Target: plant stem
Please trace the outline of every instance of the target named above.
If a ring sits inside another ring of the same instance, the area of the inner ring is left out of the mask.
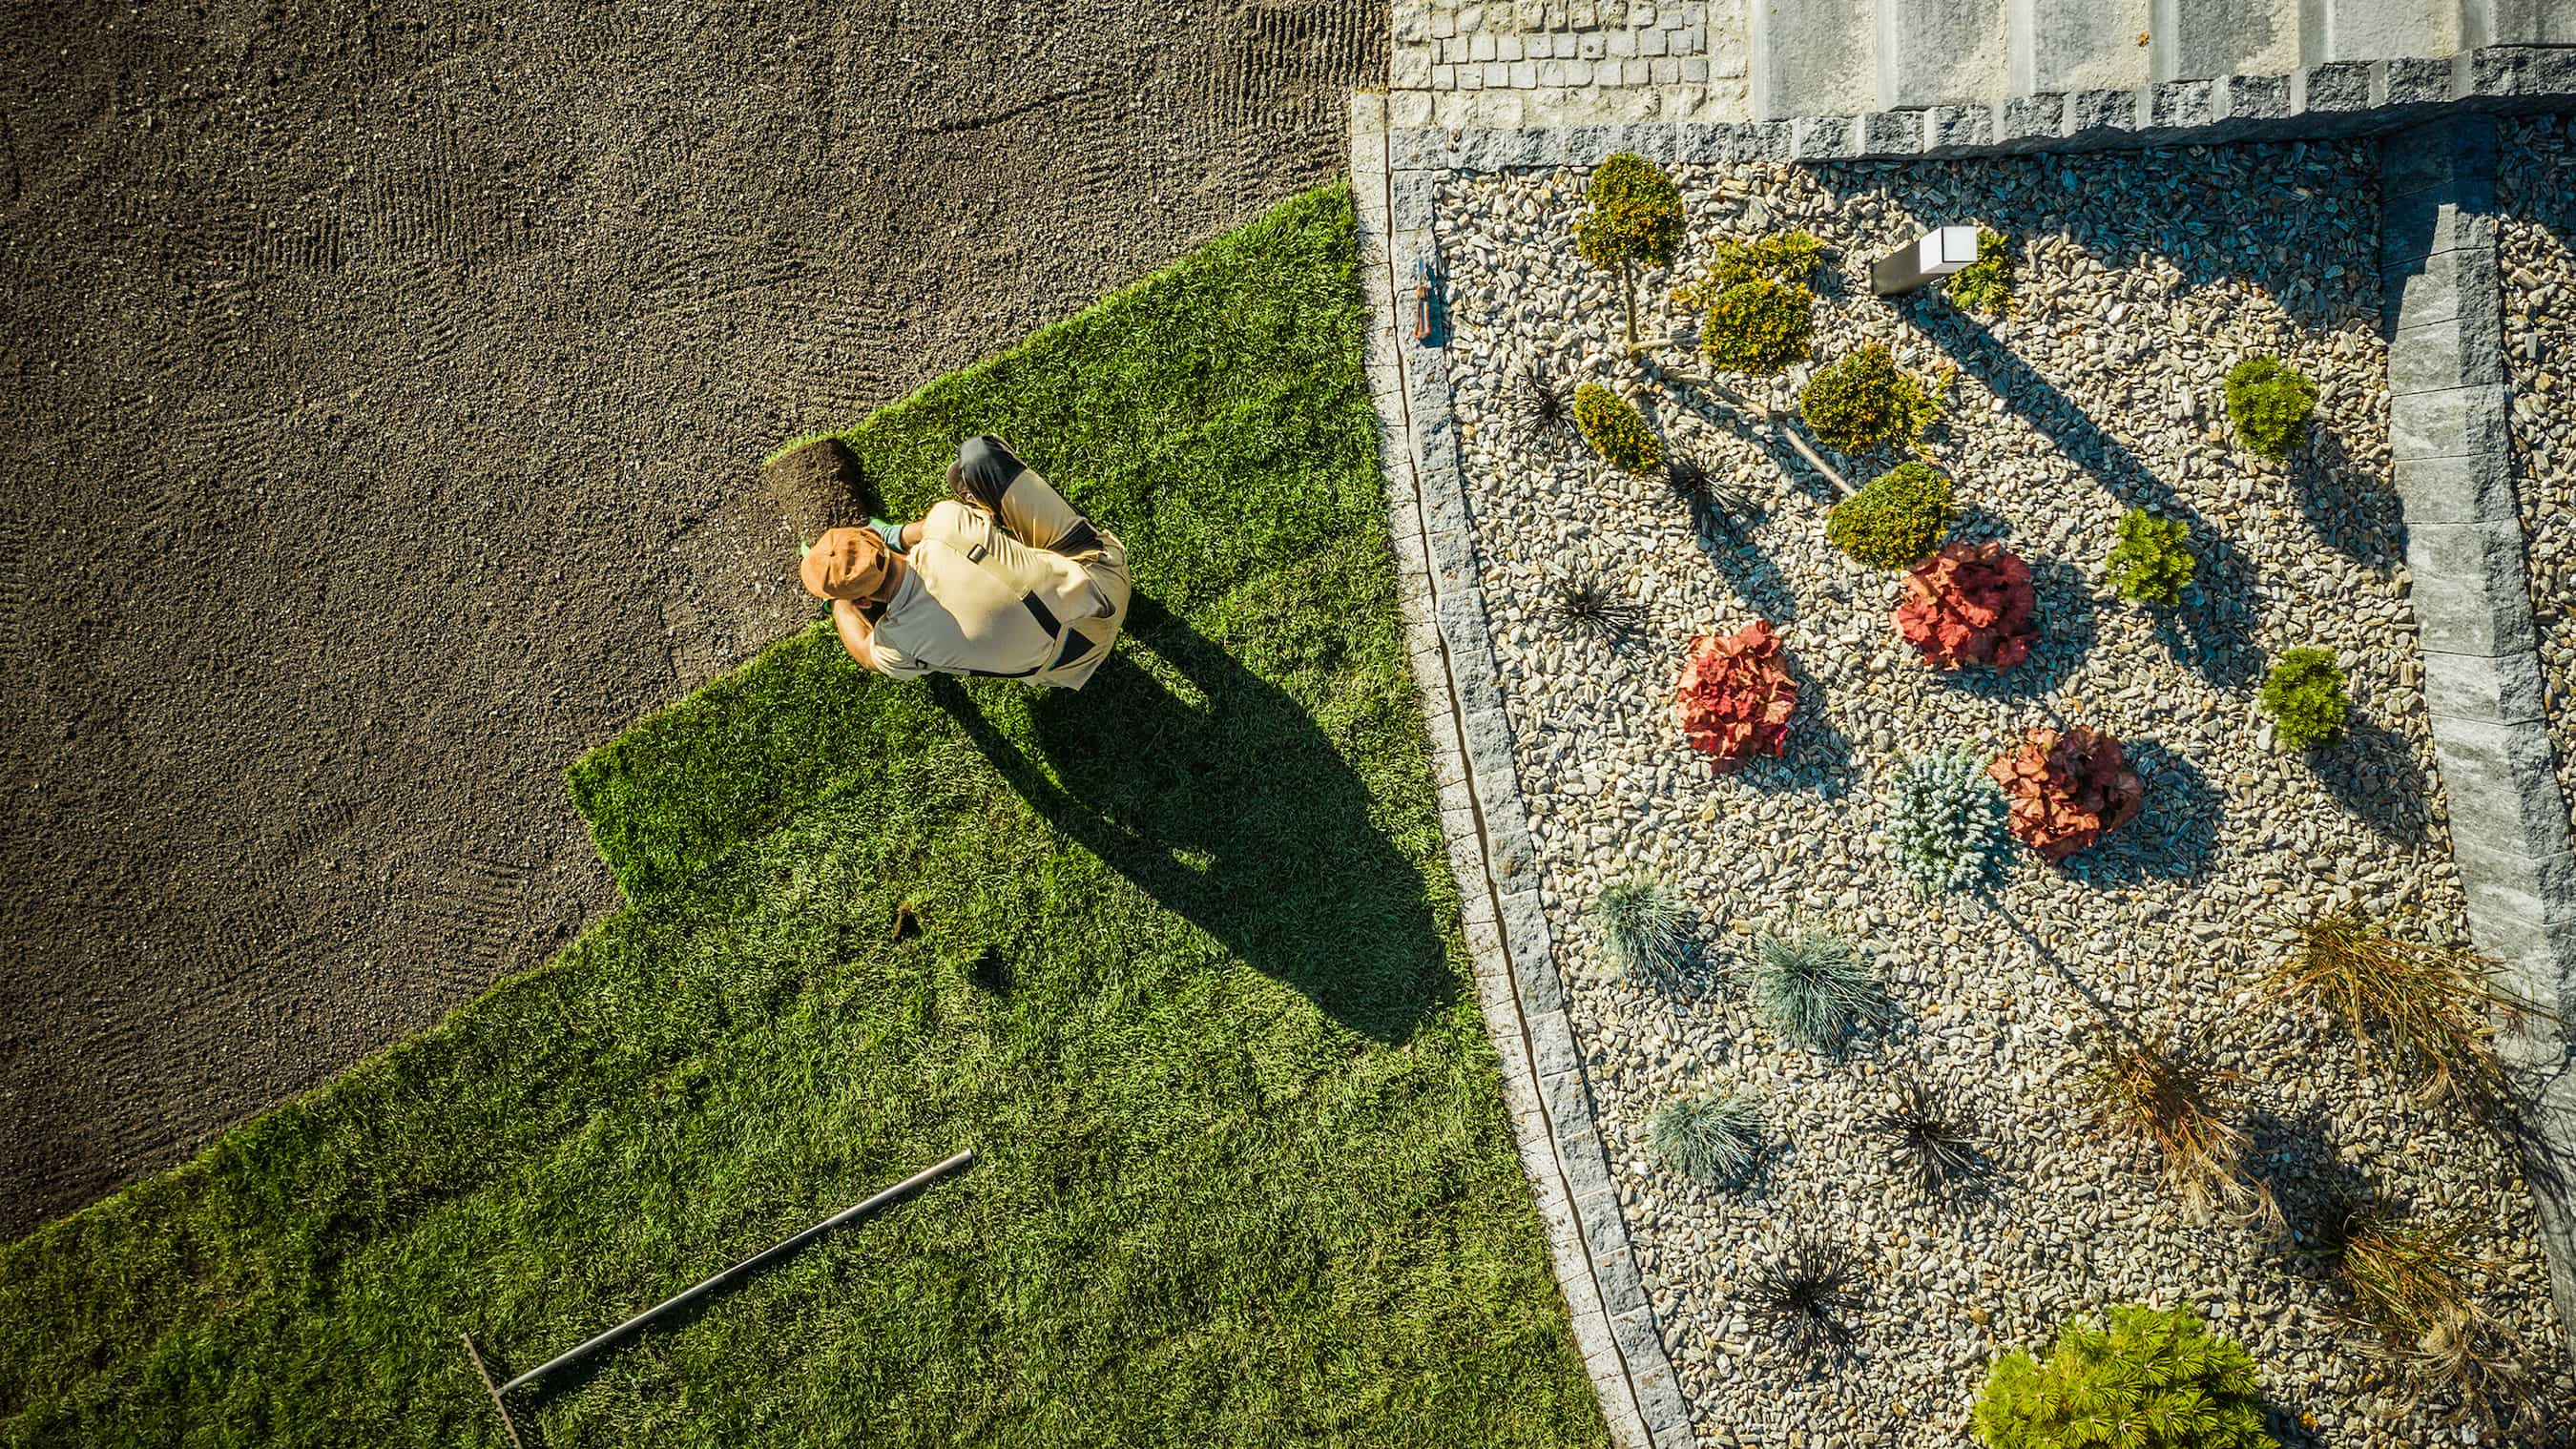
[[[1784,414],[1765,406],[1758,406],[1738,392],[1714,380],[1690,372],[1653,363],[1650,358],[1649,364],[1655,372],[1675,383],[1708,393],[1743,413],[1768,423],[1777,434],[1832,486],[1840,497],[1850,498],[1854,491],[1847,479],[1790,427]]]
[[[1635,285],[1633,277],[1633,264],[1623,258],[1621,266],[1625,307],[1626,339],[1629,350],[1633,353],[1641,350],[1637,334],[1635,296]]]

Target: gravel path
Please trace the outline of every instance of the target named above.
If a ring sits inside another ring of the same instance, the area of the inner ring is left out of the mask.
[[[2047,633],[2031,660],[2000,680],[1935,679],[1894,636],[1895,577],[1852,565],[1824,541],[1824,481],[1778,462],[1719,405],[1645,386],[1616,354],[1617,294],[1571,247],[1583,172],[1446,176],[1437,225],[1455,296],[1454,379],[1477,547],[1550,913],[1624,1208],[1705,1443],[1860,1445],[1950,1442],[1997,1352],[2043,1343],[2070,1312],[2125,1300],[2198,1303],[2253,1350],[2293,1441],[2410,1447],[2434,1441],[2436,1417],[2368,1384],[2329,1322],[2337,1291],[2295,1245],[2250,1228],[2175,1223],[2125,1146],[2090,1142],[2063,1086],[2099,1027],[2080,990],[2148,1037],[2190,1042],[2237,1072],[2260,1170],[2297,1226],[2363,1183],[2464,1230],[2493,1263],[2485,1294],[2532,1346],[2557,1343],[2527,1198],[2505,1156],[2448,1110],[2418,1110],[2309,1022],[2252,1006],[2286,913],[2333,900],[2408,914],[2427,935],[2462,937],[2462,904],[2443,829],[2388,475],[2373,165],[2368,147],[2301,145],[1899,167],[1678,169],[1695,235],[1675,275],[1687,276],[1714,241],[1803,225],[1833,246],[1817,323],[1821,358],[1882,340],[1916,373],[1957,367],[1948,422],[1930,440],[1970,508],[1961,536],[2007,539],[2034,564]],[[1904,753],[1965,744],[1988,756],[2057,715],[2115,732],[2148,782],[2145,814],[2061,873],[2018,847],[1992,913],[1960,899],[1918,908],[1874,847],[1882,785]],[[1768,503],[1750,548],[1699,538],[1659,484],[1605,472],[1571,436],[1521,440],[1514,378],[1530,356],[1564,379],[1604,378],[1640,400],[1668,439]],[[1904,1020],[1837,1059],[1788,1045],[1752,1018],[1742,980],[1751,931],[1793,919],[1837,924],[1873,944]],[[1717,778],[1682,747],[1669,700],[1690,637],[1760,618],[1779,625],[1804,685],[1786,759]],[[1792,1232],[1818,1232],[1862,1253],[1871,1287],[1856,1364],[1814,1375],[1784,1357],[1744,1311],[1746,1275]],[[1866,263],[1933,223],[1976,220],[2018,236],[2021,315],[1987,330],[1927,296],[1891,308],[1866,296]],[[1967,1107],[2007,1176],[2001,1203],[1961,1213],[1927,1204],[1897,1173],[1868,1123],[1902,1067]],[[1715,969],[1673,995],[1620,983],[1595,950],[1581,911],[1602,884],[1650,866],[1684,884]],[[1678,1092],[1741,1083],[1763,1097],[1778,1149],[1751,1187],[1728,1192],[1675,1178],[1644,1149],[1646,1117]],[[2284,467],[2251,459],[2224,429],[2219,378],[2238,355],[2272,349],[2323,383],[2322,435]],[[2310,643],[2342,654],[2359,716],[2351,739],[2309,758],[2274,750],[2252,698],[2269,654]],[[2117,518],[2135,502],[2192,520],[2202,582],[2169,622],[2115,599],[2102,577]],[[1545,581],[1571,569],[1641,602],[1646,622],[1617,650],[1566,636],[1544,616]],[[1640,288],[1659,336],[1667,277]],[[1788,406],[1803,373],[1771,389]]]
[[[2564,116],[2504,121],[2500,126],[2499,189],[2504,216],[2499,237],[2507,357],[2516,391],[2512,422],[2517,491],[2547,690],[2546,699],[2561,789],[2576,803],[2576,406],[2576,259],[2576,127]]]

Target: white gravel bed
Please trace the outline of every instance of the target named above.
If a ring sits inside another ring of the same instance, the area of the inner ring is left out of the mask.
[[[2515,390],[2512,424],[2516,485],[2539,633],[2549,719],[2562,790],[2576,802],[2576,135],[2565,117],[2534,117],[2502,123],[2498,181],[2503,219],[2499,237],[2506,350]]]
[[[2463,938],[2461,893],[2447,854],[2388,474],[2374,172],[2366,146],[2279,146],[1901,166],[1678,168],[1693,234],[1673,275],[1641,279],[1642,331],[1664,335],[1668,286],[1693,275],[1714,241],[1804,226],[1831,246],[1816,330],[1819,362],[1881,340],[1918,375],[1963,362],[1933,457],[1959,479],[1966,539],[2004,538],[2035,565],[2046,640],[2000,681],[1934,677],[1894,634],[1897,576],[1856,566],[1826,543],[1823,481],[1786,473],[1716,405],[1682,406],[1619,354],[1619,293],[1571,245],[1586,171],[1445,176],[1436,221],[1453,299],[1451,361],[1476,545],[1558,957],[1640,1262],[1704,1443],[1809,1446],[1958,1444],[1989,1363],[2009,1348],[2042,1349],[2069,1314],[2123,1301],[2197,1304],[2252,1351],[2295,1443],[2405,1446],[2473,1442],[2372,1380],[2333,1329],[2334,1286],[2263,1231],[2172,1222],[2135,1153],[2089,1140],[2065,1090],[2096,1020],[2070,978],[2149,1035],[2192,1040],[2241,1073],[2260,1168],[2294,1212],[2357,1182],[2462,1228],[2495,1265],[2481,1287],[2539,1360],[2562,1366],[2528,1199],[2505,1155],[2447,1108],[2418,1109],[2316,1023],[2253,1005],[2284,914],[2329,899],[2411,914],[2429,935]],[[2053,870],[2017,843],[1994,917],[1959,899],[1918,906],[1876,847],[1883,784],[1905,752],[1966,745],[1990,757],[2055,715],[2116,733],[2148,783],[2144,813],[2109,843]],[[1604,380],[1641,403],[1664,436],[1767,504],[1749,547],[1700,541],[1660,483],[1608,472],[1571,433],[1533,444],[1518,432],[1518,369],[1534,357],[1565,381]],[[1753,1019],[1742,980],[1751,930],[1791,919],[1841,924],[1873,946],[1905,1020],[1836,1058],[1787,1045]],[[1691,637],[1760,618],[1778,625],[1803,685],[1787,758],[1719,777],[1683,744],[1671,697]],[[1816,1232],[1861,1252],[1870,1290],[1856,1359],[1815,1373],[1777,1350],[1738,1296],[1750,1272],[1790,1231]],[[1981,222],[2017,236],[2020,314],[1988,334],[1932,295],[1894,307],[1867,296],[1868,261],[1940,222]],[[1966,1106],[2007,1175],[2001,1204],[1961,1212],[1924,1201],[1867,1124],[1905,1068]],[[1615,979],[1582,918],[1601,884],[1654,866],[1686,888],[1715,972],[1667,996]],[[1674,1094],[1728,1083],[1763,1096],[1778,1151],[1753,1185],[1730,1191],[1679,1179],[1649,1157],[1645,1120]],[[2220,376],[2242,353],[2271,349],[2321,381],[2323,437],[2284,467],[2252,459],[2224,428]],[[2273,751],[2253,694],[2269,655],[2307,643],[2339,650],[2355,691],[2356,737],[2312,758]],[[2101,564],[2130,501],[2189,510],[2205,584],[2166,625],[2110,595]],[[1562,633],[1545,617],[1545,581],[1570,567],[1643,604],[1646,623],[1617,650]],[[1764,387],[1791,408],[1803,369]]]

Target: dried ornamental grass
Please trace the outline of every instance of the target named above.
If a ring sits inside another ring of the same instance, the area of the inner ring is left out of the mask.
[[[1688,508],[1697,534],[1721,533],[1731,537],[1742,538],[1757,519],[1761,509],[1746,493],[1718,481],[1697,457],[1677,452],[1668,460],[1666,478],[1668,491]]]
[[[2341,1025],[2368,1059],[2376,1053],[2419,1079],[2412,1092],[2425,1105],[2456,1095],[2483,1114],[2506,1104],[2506,1069],[2497,1051],[2491,1010],[2510,1017],[2538,1009],[2501,991],[2494,982],[2498,963],[2470,949],[2411,941],[2350,908],[2324,910],[2295,927],[2294,947],[2274,968],[2266,988],[2267,999],[2319,1009]]]
[[[1642,623],[1646,614],[1642,606],[1618,597],[1595,578],[1561,578],[1551,586],[1547,600],[1549,616],[1567,633],[1606,644],[1615,643]]]
[[[2152,1149],[2157,1159],[2159,1180],[2187,1222],[2202,1223],[2221,1217],[2242,1222],[2278,1222],[2281,1216],[2269,1188],[2243,1170],[2249,1136],[2221,1114],[2216,1087],[2233,1074],[2210,1072],[2145,1046],[2111,1043],[2076,1078],[2077,1093],[2101,1136],[2135,1142]]]
[[[1572,394],[1561,380],[1553,378],[1537,362],[1529,362],[1517,378],[1516,400],[1520,433],[1525,439],[1535,442],[1548,440],[1573,422]]]
[[[1963,1118],[1915,1077],[1908,1075],[1897,1080],[1895,1105],[1875,1115],[1872,1125],[1893,1139],[1889,1148],[1892,1162],[1929,1197],[1955,1196],[1981,1185],[1992,1167]]]

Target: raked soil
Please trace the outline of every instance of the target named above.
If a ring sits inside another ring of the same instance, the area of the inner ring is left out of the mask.
[[[0,1053],[0,1238],[185,1157],[220,1129],[314,1084],[545,956],[618,899],[565,796],[560,771],[578,752],[811,618],[791,579],[792,547],[758,487],[758,457],[782,437],[847,421],[1085,304],[1343,167],[1347,89],[1384,82],[1385,12],[1360,0],[1303,0],[1182,10],[1130,0],[904,0],[879,6],[404,3],[336,17],[221,0],[206,5],[13,6],[0,21],[0,379],[0,667],[8,797]]]

